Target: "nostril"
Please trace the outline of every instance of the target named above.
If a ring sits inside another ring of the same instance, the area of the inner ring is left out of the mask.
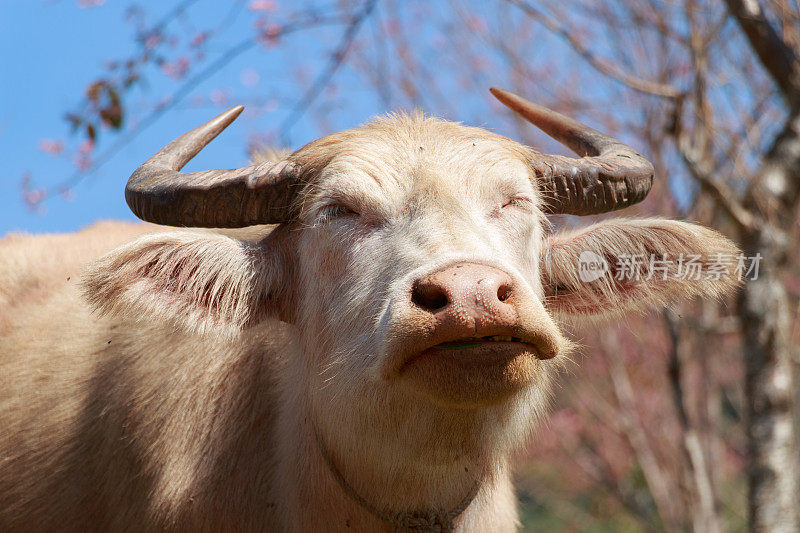
[[[507,284],[501,284],[498,289],[497,296],[499,301],[504,302],[510,297],[512,290],[511,285]]]
[[[428,311],[434,312],[445,307],[449,302],[447,295],[442,287],[433,283],[417,283],[413,289],[412,294],[412,302],[417,306]]]

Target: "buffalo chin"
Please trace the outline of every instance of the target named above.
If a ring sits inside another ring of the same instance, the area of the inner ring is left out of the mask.
[[[541,370],[541,364],[533,346],[518,342],[484,342],[460,349],[433,347],[425,350],[408,361],[403,367],[400,380],[407,389],[430,398],[436,403],[448,408],[474,408],[495,405],[503,402],[529,385]]]

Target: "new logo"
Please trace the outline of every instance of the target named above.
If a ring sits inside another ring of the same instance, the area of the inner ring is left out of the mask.
[[[579,277],[582,282],[587,283],[594,281],[602,277],[609,271],[609,267],[605,258],[592,251],[586,250],[580,253],[578,260],[578,269]]]

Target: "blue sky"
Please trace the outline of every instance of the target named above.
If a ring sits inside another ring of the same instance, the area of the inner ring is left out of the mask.
[[[322,71],[344,32],[344,24],[319,27],[283,37],[276,47],[253,46],[193,88],[191,92],[71,190],[70,201],[56,195],[43,203],[43,213],[32,212],[22,199],[21,180],[29,172],[35,187],[52,187],[71,177],[76,169],[70,157],[46,154],[39,146],[43,139],[64,140],[70,153],[84,137],[72,134],[63,114],[79,109],[86,86],[104,74],[107,61],[129,58],[138,51],[134,25],[124,17],[134,0],[0,0],[0,236],[15,230],[35,233],[74,231],[100,219],[136,220],[123,201],[124,181],[139,164],[173,138],[211,118],[229,106],[244,102],[247,111],[187,166],[186,170],[241,166],[247,162],[246,143],[256,134],[276,130],[317,74]],[[528,34],[514,45],[534,70],[535,81],[527,83],[526,96],[544,104],[559,101],[559,89],[565,82],[588,88],[593,108],[612,111],[615,118],[622,120],[619,139],[639,145],[623,122],[632,117],[614,82],[585,65],[564,42],[535,24],[530,31],[519,31],[526,21],[512,6],[467,0],[468,13],[454,10],[448,2],[381,3],[359,33],[366,50],[359,70],[346,63],[333,77],[338,90],[322,94],[314,109],[324,109],[323,118],[308,112],[291,130],[288,148],[295,148],[321,135],[357,125],[374,116],[404,105],[421,107],[429,113],[493,129],[529,142],[544,150],[566,152],[529,127],[525,134],[488,94],[489,85],[513,86],[502,55],[489,58],[497,70],[467,67],[469,79],[458,78],[465,72],[465,59],[493,53],[481,37],[462,42],[453,28],[489,20],[490,33]],[[185,16],[174,19],[166,30],[185,41],[167,53],[174,59],[197,31],[215,28],[220,31],[205,44],[206,59],[189,72],[189,77],[255,34],[254,26],[258,19],[281,22],[292,11],[314,5],[321,13],[330,13],[335,0],[272,1],[266,0],[192,0],[173,1],[139,0],[150,27],[180,4],[190,2]],[[122,135],[151,113],[155,103],[174,93],[187,79],[171,79],[153,66],[145,72],[146,86],[138,87],[123,99],[128,113]],[[401,81],[408,66],[380,40],[391,32],[391,20],[398,20],[423,64],[416,77],[423,88],[413,96],[404,95]],[[102,154],[121,135],[102,130],[95,153]],[[368,78],[376,74],[392,78],[383,95]],[[255,3],[274,4],[276,11],[257,12],[249,8]],[[209,97],[219,91],[229,96],[225,105],[211,102]],[[102,6],[82,9],[79,4],[94,1]],[[497,6],[504,6],[511,18],[503,17]],[[562,67],[552,72],[553,57]],[[575,116],[592,124],[592,117]]]
[[[81,9],[75,0],[0,0],[0,169],[0,236],[12,231],[41,232],[73,231],[101,219],[134,220],[123,199],[124,182],[135,167],[165,143],[223,110],[209,106],[192,106],[189,102],[197,95],[204,96],[221,87],[232,96],[231,106],[238,95],[265,95],[281,89],[290,97],[295,89],[285,77],[285,66],[296,58],[298,38],[309,56],[324,59],[324,44],[336,40],[342,29],[316,30],[314,40],[298,33],[268,55],[257,47],[248,51],[194,89],[190,95],[135,138],[105,164],[75,187],[70,202],[58,197],[46,200],[43,213],[32,213],[20,196],[21,177],[29,171],[36,185],[45,186],[61,182],[74,172],[75,166],[65,157],[46,154],[39,147],[41,139],[64,139],[70,148],[78,144],[82,137],[71,134],[63,114],[78,107],[86,86],[104,72],[104,61],[129,57],[135,50],[134,27],[122,19],[131,2],[109,1],[99,7]],[[281,105],[279,109],[256,115],[246,113],[192,162],[186,169],[239,166],[247,161],[246,144],[251,135],[277,125],[289,106]],[[201,0],[190,10],[190,22],[175,23],[200,28],[212,27],[234,12],[233,20],[207,49],[210,62],[229,46],[252,33],[257,14],[246,8],[247,3],[222,0]],[[161,75],[152,75],[146,90],[137,91],[128,102],[136,115],[146,114],[135,107],[153,102],[174,91],[177,84]],[[349,115],[337,121],[336,128],[349,127],[382,110],[375,97],[365,94],[349,102]],[[310,118],[304,118],[292,130],[291,144],[296,147],[314,138],[320,130]],[[137,3],[145,8],[150,24],[166,14],[176,3],[151,0]],[[97,148],[100,152],[114,141],[114,134],[103,132]],[[258,65],[258,83],[247,77],[254,63]],[[234,13],[236,5],[246,6]]]

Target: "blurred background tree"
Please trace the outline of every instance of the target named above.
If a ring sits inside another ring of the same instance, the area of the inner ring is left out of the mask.
[[[790,0],[674,0],[561,1],[487,0],[413,1],[385,0],[274,1],[254,0],[215,2],[224,14],[208,26],[209,0],[182,0],[171,5],[130,3],[118,27],[134,29],[133,53],[110,58],[66,112],[71,139],[42,139],[41,151],[68,156],[75,166],[70,176],[39,181],[35,168],[21,177],[22,199],[32,210],[81,195],[81,183],[166,116],[175,121],[193,110],[204,110],[197,124],[214,111],[240,102],[261,121],[242,150],[289,145],[357,124],[377,112],[413,108],[493,129],[553,153],[561,149],[490,99],[488,86],[501,86],[604,130],[648,154],[657,166],[656,184],[648,199],[624,214],[689,218],[718,229],[740,242],[747,256],[762,256],[757,279],[748,281],[737,298],[722,302],[696,302],[628,320],[609,330],[584,329],[574,335],[585,347],[557,394],[552,419],[526,451],[518,474],[525,528],[536,530],[799,531],[800,490],[797,368],[800,361],[800,280],[798,262],[800,191],[800,9]],[[237,83],[207,84],[232,64],[242,65]],[[107,9],[102,0],[77,0],[78,8]],[[557,227],[587,223],[568,217],[555,217]],[[169,138],[188,128],[175,127]]]

